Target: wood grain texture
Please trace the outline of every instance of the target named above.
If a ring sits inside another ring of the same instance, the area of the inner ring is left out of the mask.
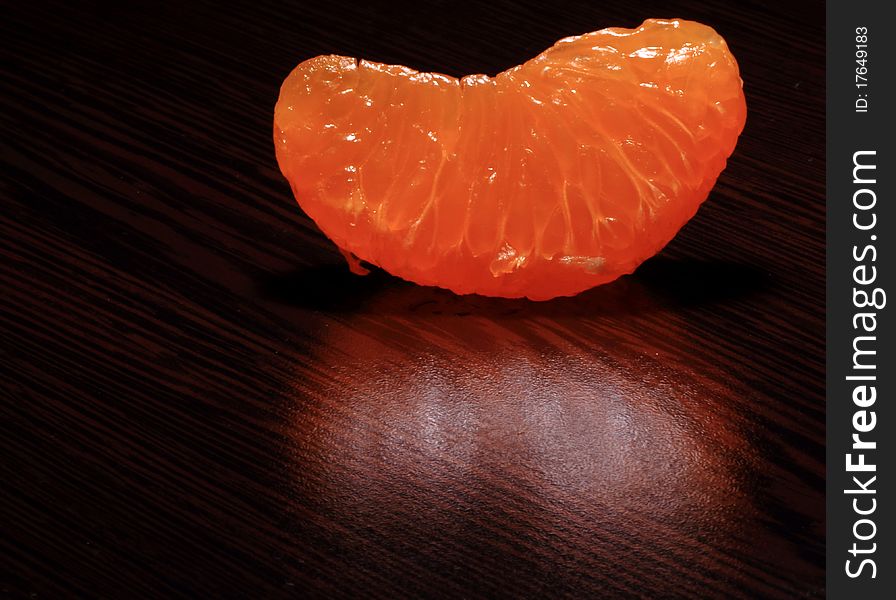
[[[647,597],[791,598],[824,596],[824,135],[823,4],[653,3],[493,2],[487,5],[408,1],[383,8],[331,2],[290,4],[260,0],[238,10],[213,3],[22,3],[4,10],[2,26],[2,157],[2,416],[0,420],[0,592],[25,597]],[[499,72],[570,34],[673,15],[704,21],[723,34],[741,64],[750,113],[740,144],[709,200],[669,247],[632,276],[574,298],[542,303],[464,297],[408,284],[381,273],[358,279],[296,205],[272,155],[271,118],[280,82],[293,66],[309,56],[333,52],[456,74]]]

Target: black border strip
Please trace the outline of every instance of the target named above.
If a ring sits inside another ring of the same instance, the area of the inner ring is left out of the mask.
[[[839,1],[827,3],[827,520],[827,589],[829,598],[869,599],[892,598],[896,583],[893,480],[896,476],[896,431],[893,405],[896,400],[896,357],[894,353],[894,309],[887,304],[896,302],[894,283],[894,241],[896,237],[894,147],[896,108],[892,82],[895,75],[893,22],[887,20],[888,2]]]

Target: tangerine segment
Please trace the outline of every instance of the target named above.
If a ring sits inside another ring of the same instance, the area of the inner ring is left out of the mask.
[[[274,132],[277,159],[302,208],[342,250],[408,280],[464,293],[543,299],[574,294],[629,273],[668,243],[706,198],[734,148],[747,114],[737,65],[724,40],[710,27],[683,20],[648,20],[635,30],[612,28],[562,40],[536,58],[493,77],[472,75],[460,79],[339,56],[320,56],[301,63],[284,81],[275,111]]]

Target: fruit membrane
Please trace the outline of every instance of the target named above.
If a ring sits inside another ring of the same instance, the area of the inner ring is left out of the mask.
[[[738,67],[724,40],[711,27],[684,20],[648,20],[636,29],[611,28],[564,39],[534,58],[495,76],[471,75],[460,79],[330,54],[301,62],[283,83],[274,118],[274,140],[278,162],[302,208],[351,260],[354,256],[409,281],[469,293],[540,300],[574,294],[632,272],[643,261],[660,251],[695,213],[712,189],[745,124],[746,108]]]

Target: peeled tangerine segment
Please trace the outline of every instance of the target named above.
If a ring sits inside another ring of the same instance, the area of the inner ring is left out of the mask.
[[[468,293],[540,300],[577,293],[627,274],[666,245],[706,199],[744,127],[746,108],[738,67],[724,40],[710,27],[686,20],[650,20],[634,30],[613,28],[564,39],[530,61],[495,76],[471,75],[461,79],[338,56],[320,56],[301,63],[284,81],[274,117],[274,138],[279,166],[291,184],[299,204],[346,256],[353,272],[363,273],[362,260],[410,281]]]

